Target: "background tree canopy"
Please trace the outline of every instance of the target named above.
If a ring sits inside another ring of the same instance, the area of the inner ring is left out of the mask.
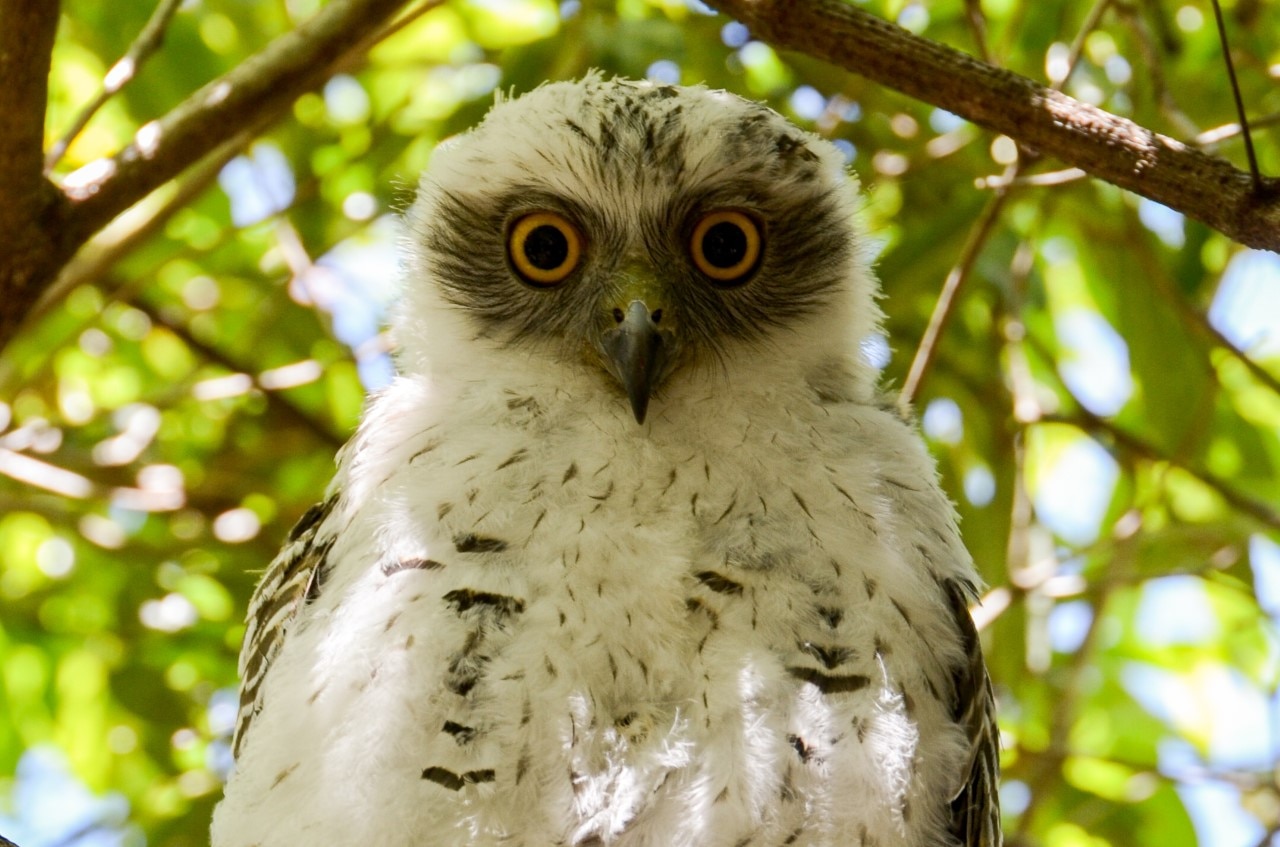
[[[855,49],[853,36],[805,22],[818,3],[714,3],[753,17],[750,28],[693,0],[449,0],[445,2],[64,0],[0,0],[0,253],[5,267],[0,380],[0,831],[27,847],[46,845],[201,845],[230,757],[240,623],[252,586],[289,526],[321,493],[365,395],[393,374],[382,322],[397,285],[397,221],[436,142],[477,122],[498,90],[518,92],[588,70],[726,88],[770,105],[840,146],[865,188],[865,219],[885,285],[888,339],[868,339],[865,351],[911,394],[990,591],[977,611],[1000,701],[1008,836],[1015,845],[1268,845],[1280,828],[1280,484],[1280,256],[1245,248],[1280,242],[1272,182],[1252,184],[1211,6],[1204,0],[863,0],[849,7],[929,40],[892,43],[950,46],[998,67],[1045,86],[1018,92],[938,70],[932,53],[869,74],[919,100],[813,57],[873,63],[910,54]],[[1261,172],[1280,173],[1280,143],[1268,127],[1280,110],[1280,4],[1227,0],[1224,14]],[[1125,117],[1182,145],[1115,130],[1109,116]],[[1081,165],[1161,203],[1068,168]]]

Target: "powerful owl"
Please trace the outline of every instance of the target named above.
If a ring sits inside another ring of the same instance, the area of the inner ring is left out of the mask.
[[[212,825],[214,847],[605,847],[847,847],[999,844],[993,699],[969,608],[978,579],[921,438],[880,391],[861,342],[878,331],[877,287],[855,218],[856,193],[838,149],[760,105],[720,91],[589,77],[499,101],[479,126],[437,149],[407,217],[405,291],[393,323],[400,376],[372,399],[325,500],[302,517],[254,595],[242,657],[242,707],[235,738],[236,766]]]

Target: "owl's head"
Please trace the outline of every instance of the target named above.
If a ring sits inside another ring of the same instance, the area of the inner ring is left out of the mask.
[[[858,353],[858,343],[878,328],[877,289],[854,218],[856,189],[835,146],[802,131],[768,108],[725,92],[591,77],[576,82],[547,84],[517,99],[499,101],[477,128],[442,145],[434,155],[411,211],[406,293],[395,327],[405,370],[442,372],[483,358],[490,369],[527,363],[595,373],[628,399],[636,420],[643,422],[650,401],[685,379],[720,379],[731,389],[776,379],[821,381],[837,370],[852,391],[869,392],[874,374]]]

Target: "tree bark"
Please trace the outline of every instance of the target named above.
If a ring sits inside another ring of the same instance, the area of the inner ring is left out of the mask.
[[[31,304],[71,254],[57,245],[69,205],[62,193],[43,177],[43,147],[50,57],[60,13],[58,0],[0,0],[0,347],[6,342]]]
[[[827,61],[909,96],[951,112],[988,129],[1007,135],[1029,149],[1053,156],[1092,175],[1188,215],[1245,245],[1280,252],[1280,180],[1266,179],[1256,188],[1250,175],[1226,161],[1013,73],[993,66],[943,44],[924,39],[840,0],[705,0],[710,5],[745,24],[753,36],[768,43]]]
[[[408,0],[333,0],[295,30],[285,34],[223,76],[202,87],[165,116],[140,128],[133,142],[113,157],[93,162],[67,177],[60,189],[43,175],[44,120],[50,54],[59,13],[57,0],[0,0],[0,349],[14,336],[24,316],[78,248],[114,217],[204,157],[234,131],[246,127],[264,127],[287,111],[297,96],[322,84],[352,50],[367,44]]]

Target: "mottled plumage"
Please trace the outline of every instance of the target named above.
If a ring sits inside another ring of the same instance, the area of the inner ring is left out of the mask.
[[[580,845],[699,847],[998,845],[997,751],[991,690],[968,609],[978,580],[920,437],[879,392],[858,344],[878,330],[877,289],[854,218],[855,192],[838,151],[763,107],[722,92],[590,78],[499,103],[480,126],[437,151],[408,218],[405,294],[394,323],[401,376],[371,401],[359,431],[342,454],[330,496],[301,520],[255,594],[242,659],[242,710],[236,735],[237,767],[214,819],[213,847]]]

